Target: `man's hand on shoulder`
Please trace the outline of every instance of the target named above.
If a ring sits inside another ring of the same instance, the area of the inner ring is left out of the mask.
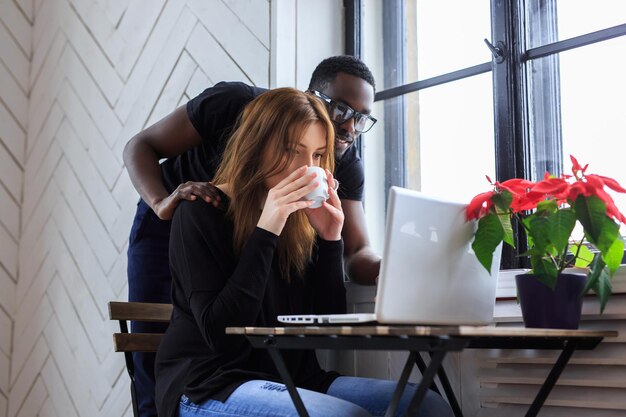
[[[193,201],[199,198],[217,207],[221,201],[219,190],[212,184],[208,182],[193,182],[189,181],[179,185],[169,196],[153,203],[153,210],[158,217],[162,220],[171,220],[175,210],[181,200],[188,200]]]

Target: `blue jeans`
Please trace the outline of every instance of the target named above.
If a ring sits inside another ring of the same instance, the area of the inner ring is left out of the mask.
[[[308,412],[311,417],[362,417],[383,416],[396,386],[396,381],[344,376],[336,379],[325,394],[298,388],[299,393]],[[297,412],[285,386],[279,383],[259,380],[253,380],[243,384],[234,391],[224,403],[214,400],[208,400],[201,404],[195,404],[183,395],[179,405],[179,417],[258,417],[262,416],[297,417]],[[422,403],[416,417],[453,417],[452,410],[444,399],[429,389]],[[408,384],[401,399],[396,416],[403,414],[417,388],[415,384]]]
[[[163,303],[171,303],[171,278],[169,268],[169,238],[171,221],[161,221],[142,199],[138,204],[136,213],[129,238],[127,271],[128,277],[129,301]],[[132,356],[135,370],[135,383],[139,417],[156,417],[154,364],[155,360],[155,354],[134,352]],[[136,322],[132,321],[131,326],[132,333],[163,333],[167,328],[167,323],[158,323]]]

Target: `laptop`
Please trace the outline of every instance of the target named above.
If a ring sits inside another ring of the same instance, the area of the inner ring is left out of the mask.
[[[471,247],[476,221],[465,222],[465,204],[436,198],[420,192],[398,187],[391,187],[389,195],[384,246],[374,314],[339,314],[278,316],[278,322],[294,324],[341,324],[375,322],[383,324],[466,325],[484,325],[492,322],[498,272],[500,263],[501,246],[497,248],[493,258],[491,274],[479,263]]]

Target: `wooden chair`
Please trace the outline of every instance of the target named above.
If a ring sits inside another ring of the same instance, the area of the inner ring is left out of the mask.
[[[114,352],[124,352],[127,371],[131,380],[131,394],[133,413],[135,417],[139,416],[137,403],[134,370],[134,366],[132,356],[132,352],[156,352],[164,334],[152,333],[129,333],[127,321],[156,322],[169,323],[172,312],[172,304],[167,304],[112,301],[108,303],[110,320],[118,320],[120,327],[120,333],[113,333]]]

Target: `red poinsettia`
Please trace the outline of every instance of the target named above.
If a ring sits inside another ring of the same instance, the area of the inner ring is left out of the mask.
[[[493,190],[479,194],[471,201],[466,210],[466,220],[478,220],[478,226],[472,246],[480,262],[489,272],[495,248],[503,241],[514,247],[511,217],[516,218],[522,225],[528,238],[529,248],[524,255],[529,257],[533,273],[539,276],[541,281],[552,287],[556,285],[557,276],[568,266],[588,267],[588,280],[584,292],[593,289],[600,297],[602,311],[611,292],[610,279],[620,265],[624,250],[624,241],[619,232],[619,223],[626,224],[626,217],[619,210],[606,188],[619,193],[626,193],[625,189],[615,179],[595,174],[587,174],[588,164],[583,166],[571,155],[572,175],[564,175],[558,178],[546,173],[542,181],[534,182],[516,178],[493,183]],[[598,252],[594,254],[582,242],[571,241],[571,234],[577,222],[583,226],[584,240],[594,246]]]
[[[473,198],[466,210],[466,219],[477,219],[487,214],[493,205],[491,199],[496,192],[494,191],[489,191],[480,194]]]

